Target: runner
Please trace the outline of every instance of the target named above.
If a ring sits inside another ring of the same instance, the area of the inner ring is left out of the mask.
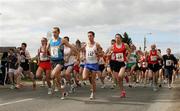
[[[85,42],[83,42],[81,43],[80,54],[80,73],[79,71],[81,79],[80,84],[82,84],[86,85],[86,80],[82,80],[84,79],[82,77],[84,68],[86,61],[86,55]]]
[[[148,61],[148,65],[150,77],[152,77],[153,91],[157,91],[158,90],[157,87],[158,80],[159,62],[158,61],[160,57],[160,55],[157,50],[156,47],[156,46],[154,43],[152,46],[151,44],[151,49],[149,53]]]
[[[90,99],[95,99],[96,83],[96,74],[99,69],[98,60],[98,56],[102,55],[101,46],[94,40],[95,34],[93,31],[89,31],[88,34],[88,38],[89,40],[85,47],[86,47],[86,62],[83,72],[83,80],[85,80],[89,79],[91,86],[91,92]]]
[[[16,88],[20,88],[20,77],[22,73],[26,75],[28,75],[28,78],[29,76],[32,81],[33,83],[33,90],[35,90],[36,86],[36,81],[35,83],[34,75],[30,70],[30,62],[31,58],[29,52],[25,49],[27,48],[27,44],[26,43],[22,43],[21,45],[20,56],[20,65],[15,73],[17,78],[15,79],[17,79],[17,83]]]
[[[73,73],[75,77],[75,81],[77,86],[80,87],[81,87],[81,82],[80,82],[82,79],[82,75],[80,73],[80,57],[81,45],[81,41],[79,40],[77,40],[75,44],[77,44],[75,46],[78,52],[78,54],[76,54],[76,57],[73,69]]]
[[[22,47],[19,47],[16,49],[17,61],[18,66],[16,67],[18,67],[15,71],[15,78],[14,79],[16,83],[16,86],[17,86],[17,82],[18,80],[21,86],[22,86],[21,82],[21,78],[24,78],[24,76],[21,72],[20,76],[18,75],[17,74],[18,68],[20,67],[21,59],[21,54],[20,53],[22,49],[20,48]],[[19,85],[19,87],[20,87],[20,86]],[[17,87],[16,87],[16,88],[17,88]]]
[[[5,85],[7,82],[7,75],[8,71],[7,73],[7,68],[8,64],[7,66],[8,60],[7,62],[8,56],[8,52],[3,52],[1,59],[0,63],[1,61],[0,66],[0,70],[2,74],[0,76],[0,85]]]
[[[137,62],[137,55],[136,48],[132,43],[130,46],[131,52],[130,56],[127,62],[127,66],[126,67],[130,81],[129,82],[129,87],[137,87],[135,86],[136,84],[136,77],[135,70]]]
[[[46,77],[45,75],[46,80],[45,78],[46,82],[47,80],[48,90],[48,94],[52,94],[51,82],[50,81],[51,68],[50,57],[50,53],[47,48],[47,42],[48,42],[47,38],[43,37],[41,40],[41,45],[38,51],[38,64],[39,66],[36,72],[36,77],[40,79],[44,78],[43,77],[43,73],[45,73]]]
[[[177,70],[177,79],[179,79],[180,77],[180,59],[178,59]]]
[[[11,83],[10,89],[14,89],[15,87],[15,82],[14,77],[15,71],[18,67],[18,60],[17,56],[14,51],[14,49],[9,49],[8,63],[9,67],[8,66],[9,70],[9,74],[8,72],[9,79]]]
[[[175,64],[174,67],[172,79],[172,85],[174,83],[178,76],[178,64]],[[177,61],[178,61],[178,60],[177,59]]]
[[[141,67],[141,71],[143,79],[143,87],[147,87],[146,86],[148,78],[148,52],[145,51],[144,54],[143,52],[140,58]]]
[[[105,53],[106,55],[106,66],[108,78],[112,83],[111,87],[109,88],[114,89],[116,86],[117,82],[113,74],[112,73],[111,66],[110,68],[111,57],[111,53],[112,47],[115,43],[116,41],[117,40],[113,39],[111,41],[111,46],[107,49]]]
[[[166,52],[168,53],[165,55],[163,55],[163,59],[165,71],[166,78],[168,79],[168,88],[171,89],[172,87],[172,78],[174,66],[177,64],[177,60],[173,54],[171,54],[171,49],[169,48],[167,48]]]
[[[61,71],[63,70],[64,64],[64,45],[65,45],[73,50],[77,51],[76,50],[76,48],[75,48],[71,45],[69,43],[66,39],[61,39],[63,38],[59,37],[60,31],[59,27],[54,27],[53,30],[53,38],[49,41],[48,45],[48,49],[50,49],[51,60],[52,70],[51,77],[54,81],[58,88],[59,89],[61,90],[61,99],[63,100],[65,95],[67,94],[64,92],[64,88],[61,88],[61,81],[60,83],[61,77]]]
[[[136,83],[135,84],[137,83],[142,84],[143,82],[143,77],[141,71],[141,63],[140,56],[141,56],[143,52],[140,50],[138,50],[137,53],[137,61],[136,66],[134,70],[135,70],[135,79]]]
[[[130,54],[130,49],[127,44],[123,43],[122,40],[122,36],[120,34],[116,34],[115,37],[116,43],[112,46],[111,50],[111,54],[112,54],[110,63],[111,69],[113,72],[113,74],[117,80],[120,88],[120,93],[121,91],[120,97],[126,97],[126,93],[124,88],[123,85],[123,80],[125,73],[126,65],[125,67],[125,62],[129,60],[126,59],[129,58]],[[126,58],[126,53],[128,53],[127,57]]]
[[[99,70],[97,74],[99,75],[97,75],[99,79],[100,77],[100,80],[102,84],[101,88],[104,89],[106,86],[104,80],[106,75],[105,64],[105,60],[104,56],[105,52],[104,54],[103,49],[101,49],[101,50],[103,54],[100,56],[99,57],[98,63],[99,65]]]
[[[76,61],[76,58],[77,52],[74,51],[70,48],[65,45],[64,46],[64,57],[65,65],[64,63],[65,77],[68,84],[66,84],[70,87],[69,92],[70,93],[76,92],[75,91],[75,83],[76,85],[74,75],[72,74],[73,72],[74,65]],[[64,39],[69,42],[69,37],[65,36]]]
[[[158,76],[159,80],[159,87],[162,87],[163,75],[163,69],[164,71],[163,66],[163,62],[162,58],[159,58],[158,63],[159,61],[159,78]],[[161,51],[162,50],[158,49],[158,52],[161,56]]]

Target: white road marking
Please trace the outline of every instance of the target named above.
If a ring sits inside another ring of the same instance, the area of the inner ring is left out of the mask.
[[[0,106],[3,106],[13,104],[22,102],[29,101],[33,100],[33,98],[27,98],[29,99],[24,99],[16,101],[9,102],[0,104]]]

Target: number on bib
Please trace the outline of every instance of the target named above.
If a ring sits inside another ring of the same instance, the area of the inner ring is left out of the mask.
[[[60,57],[58,55],[58,47],[51,47],[51,55],[52,57],[56,58]]]
[[[124,58],[123,53],[117,53],[116,56],[116,60],[119,61],[124,61]]]
[[[166,60],[166,66],[171,66],[172,65],[172,61],[170,60]]]
[[[151,61],[157,61],[157,56],[151,56]]]
[[[95,51],[89,51],[88,54],[88,59],[91,60],[93,59],[95,53],[93,52]]]
[[[43,53],[40,53],[40,60],[42,61],[46,61],[50,58],[46,57],[48,56]]]

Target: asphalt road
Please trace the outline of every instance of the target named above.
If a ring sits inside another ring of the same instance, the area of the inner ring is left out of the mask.
[[[132,88],[126,87],[127,94],[127,98],[120,98],[119,95],[119,90],[118,88],[114,89],[113,90],[109,88],[110,86],[104,89],[101,89],[99,84],[98,82],[97,88],[96,99],[94,100],[89,100],[89,96],[90,94],[89,90],[89,86],[85,86],[77,89],[76,93],[74,94],[69,95],[65,100],[61,100],[58,92],[54,95],[47,95],[47,88],[41,87],[38,86],[36,91],[32,91],[32,87],[27,84],[25,85],[27,86],[22,89],[18,90],[12,90],[6,87],[0,87],[0,111],[180,111],[180,80],[177,80],[175,84],[175,88],[169,90],[165,85],[162,89],[161,87],[158,92],[153,92],[151,87],[148,87],[144,88],[140,86],[135,88]]]

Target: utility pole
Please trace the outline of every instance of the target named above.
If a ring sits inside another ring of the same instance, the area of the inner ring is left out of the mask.
[[[150,35],[152,35],[151,31],[150,33],[146,33],[144,36],[144,51],[146,51],[147,45],[147,37],[145,36]]]
[[[147,47],[146,44],[147,40],[145,35],[144,38],[144,51],[145,51]]]

